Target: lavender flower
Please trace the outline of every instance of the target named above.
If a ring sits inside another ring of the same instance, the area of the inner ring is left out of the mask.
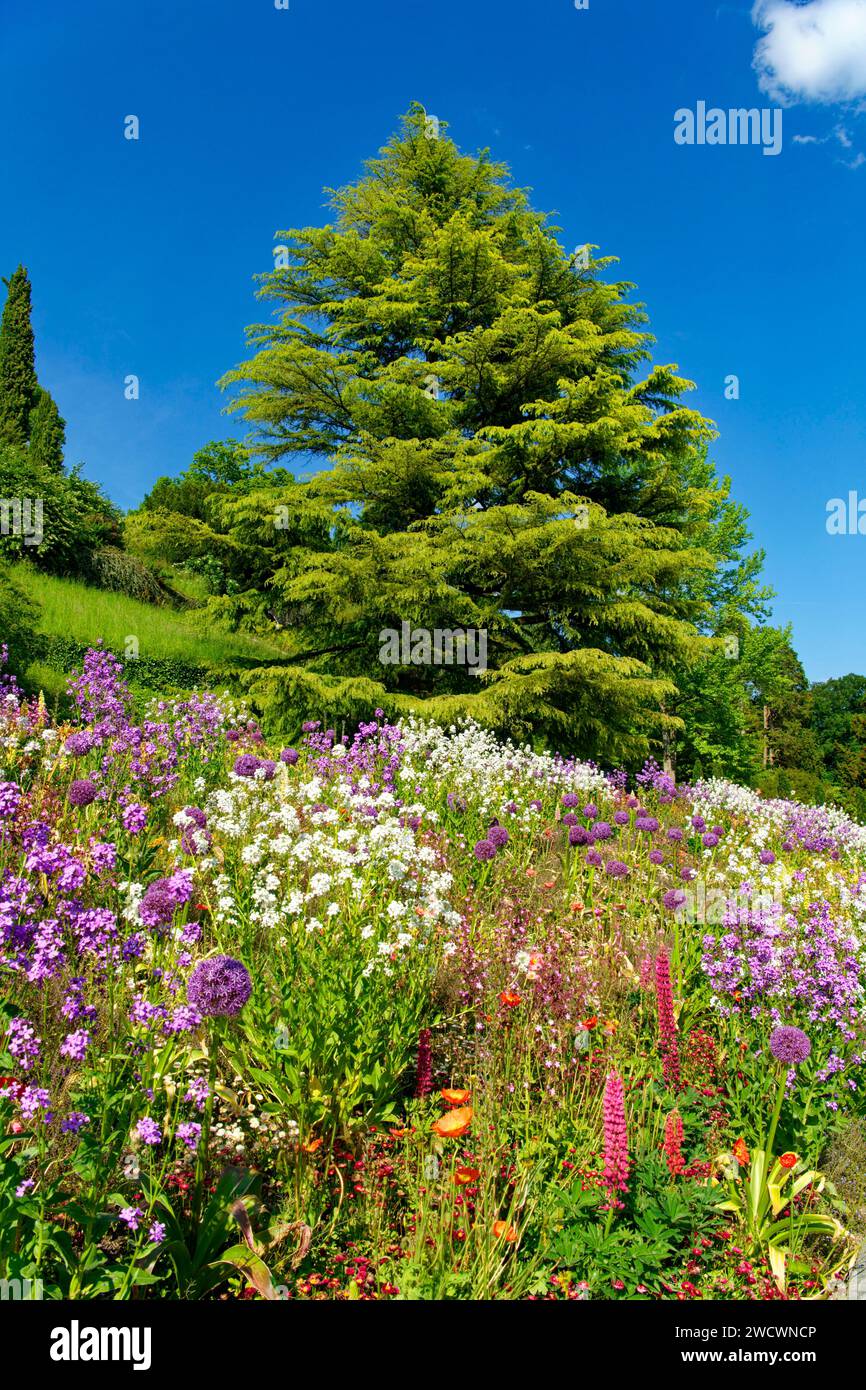
[[[136,1129],[136,1133],[143,1143],[154,1148],[161,1142],[162,1134],[159,1126],[150,1116],[145,1116],[137,1122]]]
[[[183,1122],[177,1126],[177,1136],[186,1147],[191,1151],[195,1151],[199,1142],[202,1127],[200,1123],[196,1122]]]
[[[134,835],[140,833],[144,828],[147,822],[147,810],[142,804],[132,802],[124,810],[121,817],[124,828],[128,833]]]

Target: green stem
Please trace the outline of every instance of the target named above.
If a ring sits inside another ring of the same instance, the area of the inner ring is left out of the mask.
[[[783,1064],[781,1071],[774,1110],[767,1140],[765,1146],[765,1150],[767,1162],[767,1169],[769,1172],[772,1156],[772,1151],[785,1093],[787,1080],[787,1071]]]

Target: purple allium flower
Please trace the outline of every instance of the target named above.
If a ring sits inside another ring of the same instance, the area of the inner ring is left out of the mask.
[[[588,819],[594,819],[598,814],[598,807],[593,803],[589,803],[583,807],[583,816]]]
[[[663,905],[668,910],[675,911],[682,907],[686,900],[686,894],[682,890],[676,889],[671,889],[666,891],[663,897]]]
[[[613,831],[609,823],[602,821],[598,821],[591,829],[591,834],[593,841],[603,841],[612,837]]]
[[[136,1129],[137,1136],[147,1145],[153,1147],[158,1145],[161,1141],[162,1135],[159,1125],[149,1116],[145,1116],[137,1122]]]
[[[92,735],[87,731],[81,731],[70,734],[66,740],[64,746],[66,752],[73,756],[82,756],[87,754],[94,745]]]
[[[678,827],[670,827],[667,832],[667,838],[673,842],[678,842],[683,840],[683,831]]]
[[[562,824],[570,827],[579,824],[579,818],[575,812],[568,812],[561,817]]]
[[[201,1133],[202,1126],[197,1122],[182,1122],[177,1129],[177,1136],[186,1147],[191,1151],[195,1151],[198,1145]]]
[[[596,850],[588,850],[584,858],[584,862],[590,867],[600,867],[603,863],[603,859],[601,853]]]
[[[575,807],[579,804],[579,799],[577,795],[573,793],[565,793],[561,799],[561,804],[568,809],[571,809]]]
[[[88,779],[77,779],[71,783],[68,791],[67,798],[70,804],[77,807],[85,807],[90,804],[96,799],[98,790],[96,784]]]
[[[260,760],[255,755],[249,754],[243,754],[236,759],[233,770],[237,776],[249,778],[254,776],[260,764]]]
[[[236,1016],[246,1003],[252,993],[252,980],[246,968],[240,961],[228,956],[220,955],[205,959],[197,965],[190,979],[187,992],[189,1003],[204,1016]]]
[[[708,848],[715,848],[719,842],[719,836],[712,832],[708,832],[703,835],[702,840],[703,845]]]
[[[480,861],[487,861],[493,859],[496,853],[496,846],[488,839],[481,839],[474,845],[474,856]]]
[[[281,761],[291,766],[297,764],[299,757],[298,753],[293,747],[287,747],[282,750],[279,756]]]
[[[509,835],[507,829],[497,824],[490,827],[487,833],[487,840],[498,849],[503,847],[509,843]]]
[[[605,869],[607,874],[612,877],[618,879],[623,879],[627,877],[629,873],[628,866],[620,860],[612,859],[606,862]]]
[[[664,855],[662,851],[655,849],[650,852],[648,857],[650,862],[656,865],[661,865],[664,861]]]
[[[276,771],[276,762],[265,759],[260,759],[257,771],[262,774],[263,780],[270,781],[274,779]]]
[[[811,1044],[809,1038],[801,1029],[791,1026],[781,1026],[774,1029],[770,1039],[770,1049],[776,1059],[785,1064],[791,1066],[801,1063],[807,1059],[811,1051]]]
[[[139,1207],[125,1207],[120,1210],[118,1214],[118,1219],[124,1222],[132,1232],[137,1231],[140,1219],[143,1213]]]
[[[762,865],[771,865],[776,862],[776,856],[771,850],[762,850],[759,855],[759,860]]]
[[[579,825],[572,825],[569,830],[568,840],[571,846],[577,846],[592,843],[593,836],[587,829]]]
[[[654,817],[645,814],[635,818],[635,828],[645,833],[653,833],[659,829],[659,821]]]
[[[703,817],[699,815],[692,816],[691,824],[695,831],[700,832],[704,831],[706,827],[706,823]]]

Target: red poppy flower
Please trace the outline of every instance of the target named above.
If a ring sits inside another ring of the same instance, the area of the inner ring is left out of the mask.
[[[589,1031],[593,1030],[598,1024],[598,1016],[592,1016],[582,1021],[580,1025],[584,1030]]]
[[[732,1151],[734,1156],[740,1164],[748,1164],[750,1161],[750,1155],[744,1139],[740,1138],[734,1143]]]
[[[500,1000],[503,1005],[510,1008],[517,1007],[521,1002],[521,996],[514,991],[506,990],[500,993]]]
[[[798,1156],[792,1152],[787,1152],[782,1154],[779,1160],[781,1167],[786,1170],[792,1169],[798,1161]]]
[[[460,1186],[476,1182],[480,1176],[480,1170],[472,1167],[459,1167],[455,1170],[453,1181]]]

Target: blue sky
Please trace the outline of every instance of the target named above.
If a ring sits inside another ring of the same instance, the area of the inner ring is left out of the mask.
[[[38,372],[67,418],[68,462],[81,461],[121,507],[134,506],[159,474],[180,472],[206,440],[243,434],[243,426],[224,416],[216,379],[244,356],[244,327],[262,316],[251,277],[270,267],[276,230],[326,220],[322,187],[352,180],[415,98],[443,121],[462,148],[490,147],[543,209],[554,211],[568,247],[590,242],[620,258],[619,271],[649,308],[658,361],[674,361],[698,386],[690,400],[720,427],[712,456],[752,515],[756,541],[767,550],[766,576],[778,592],[774,620],[793,623],[795,643],[812,680],[866,668],[863,603],[866,536],[826,534],[826,502],[855,490],[866,500],[866,290],[863,272],[866,183],[866,0],[760,0],[758,5],[688,0],[594,0],[582,11],[570,0],[290,0],[287,12],[266,0],[155,0],[136,6],[109,0],[3,0],[0,111],[4,132],[6,206],[0,225],[0,270],[7,275],[23,260],[33,279]],[[784,107],[783,149],[773,158],[756,146],[676,145],[674,112],[701,102],[720,107]],[[123,139],[124,116],[140,117],[140,140]],[[124,400],[124,377],[140,376],[140,400]],[[739,377],[740,399],[725,400],[725,377]]]

